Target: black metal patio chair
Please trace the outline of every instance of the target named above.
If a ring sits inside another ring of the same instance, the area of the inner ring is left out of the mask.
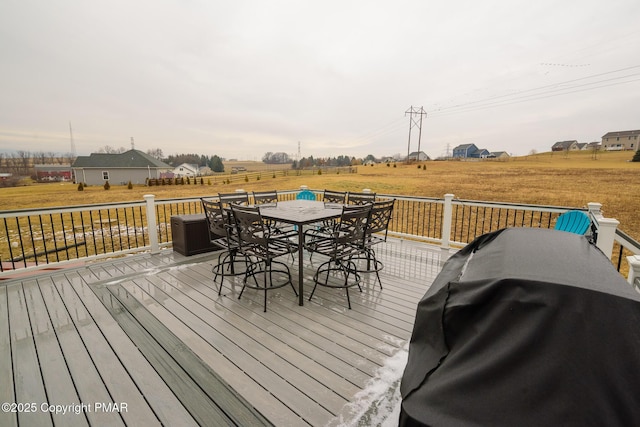
[[[357,271],[363,273],[370,273],[375,272],[380,287],[382,290],[382,285],[379,273],[384,267],[384,264],[376,258],[374,246],[387,241],[388,229],[392,217],[395,201],[395,199],[381,201],[375,202],[371,209],[371,215],[365,235],[364,253],[357,256],[352,259],[357,265]]]
[[[249,196],[247,192],[235,192],[233,193],[218,193],[218,197],[220,201],[225,209],[229,209],[231,204],[245,205],[249,205]]]
[[[376,193],[370,192],[348,192],[348,197],[347,199],[349,204],[356,205],[362,205],[370,203],[374,203],[376,199]]]
[[[278,194],[276,190],[271,190],[269,191],[253,191],[253,196],[254,204],[259,205],[277,205],[278,201]]]
[[[240,299],[246,287],[264,291],[264,311],[267,312],[267,292],[290,284],[297,297],[296,289],[293,285],[289,268],[285,263],[276,260],[276,258],[287,255],[297,251],[297,245],[285,238],[274,237],[265,223],[258,207],[232,204],[231,207],[239,240],[239,251],[245,256],[246,262],[245,276],[243,282],[243,287],[238,297]]]
[[[239,262],[243,267],[245,264],[245,259],[239,252],[239,243],[231,219],[231,212],[224,210],[220,201],[201,198],[201,202],[204,210],[209,233],[210,242],[224,250],[218,256],[217,264],[213,265],[212,272],[214,275],[214,283],[216,283],[217,277],[221,277],[218,293],[220,296],[222,288],[222,283],[225,276],[236,276],[245,273],[244,268],[237,269]]]
[[[277,207],[278,201],[278,194],[276,190],[253,192],[253,200],[255,205],[266,208],[273,207]],[[265,220],[265,222],[268,226],[272,234],[278,237],[293,237],[297,236],[297,230],[292,225],[273,220]]]
[[[336,191],[330,190],[325,189],[323,193],[323,200],[325,204],[345,204],[347,197],[347,192]]]
[[[345,288],[349,310],[351,308],[349,288],[355,286],[362,292],[360,285],[361,277],[357,270],[357,266],[352,259],[365,255],[365,244],[366,232],[371,213],[371,205],[352,207],[344,206],[340,219],[335,225],[333,231],[324,236],[318,235],[309,242],[305,242],[306,249],[313,253],[322,254],[330,259],[319,265],[313,277],[314,286],[308,300],[311,300],[318,285],[333,288]]]

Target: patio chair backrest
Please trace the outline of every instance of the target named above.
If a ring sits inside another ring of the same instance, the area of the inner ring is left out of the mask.
[[[296,195],[296,199],[299,200],[310,200],[314,201],[316,200],[316,196],[315,195],[312,191],[306,189],[301,191]]]
[[[371,214],[372,206],[370,205],[357,206],[359,207],[349,206],[344,206],[342,212],[337,228],[338,233],[336,238],[338,243],[343,244],[351,244],[356,246],[363,247]]]
[[[374,203],[372,209],[368,229],[368,234],[384,232],[385,240],[389,224],[392,217],[393,207],[394,209],[395,199],[390,200],[380,201]]]
[[[236,204],[245,205],[249,205],[249,196],[247,192],[235,192],[233,193],[219,193],[218,196],[219,199],[222,204],[223,208],[228,208],[232,203]]]
[[[201,200],[207,223],[210,237],[210,239],[227,235],[227,229],[226,227],[227,221],[225,217],[226,215],[222,208],[222,203],[218,201],[201,198]]]
[[[591,223],[587,214],[581,211],[573,210],[574,211],[569,211],[559,216],[556,222],[554,229],[582,235],[586,233]]]
[[[347,194],[346,192],[342,192],[330,190],[325,189],[323,195],[323,201],[326,203],[331,203],[344,204],[346,201]]]
[[[375,202],[376,197],[376,193],[370,193],[372,192],[367,193],[349,192],[348,195],[348,203],[355,205],[361,205]]]
[[[257,246],[268,247],[268,241],[266,229],[258,207],[253,206],[243,206],[236,204],[232,204],[231,207],[239,241],[241,251],[252,250]]]
[[[253,194],[254,204],[277,204],[278,200],[278,195],[276,190],[272,190],[270,191],[259,191],[261,192],[254,191]]]

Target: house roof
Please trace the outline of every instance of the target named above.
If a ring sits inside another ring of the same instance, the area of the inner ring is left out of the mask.
[[[458,145],[458,146],[453,149],[455,150],[465,150],[471,147],[476,147],[475,144],[471,143],[472,144],[464,144]]]
[[[576,144],[578,142],[575,140],[569,140],[565,141],[560,141],[553,144],[552,148],[561,148],[559,147],[565,148],[569,148],[572,144]]]
[[[78,156],[72,167],[77,168],[81,167],[86,168],[107,168],[111,167],[126,168],[147,168],[147,167],[172,169],[171,166],[139,150],[133,149],[125,152],[116,154],[98,153],[93,153],[88,156]]]
[[[627,131],[619,131],[609,132],[602,136],[602,138],[613,137],[635,136],[636,136],[640,135],[640,130],[629,130]]]

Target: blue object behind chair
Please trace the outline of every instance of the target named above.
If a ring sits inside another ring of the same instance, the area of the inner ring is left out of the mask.
[[[315,194],[312,191],[304,189],[296,195],[296,199],[299,200],[316,200]]]
[[[582,235],[586,233],[590,225],[590,220],[587,214],[581,211],[577,211],[569,211],[559,216],[555,225],[555,230],[565,231]]]

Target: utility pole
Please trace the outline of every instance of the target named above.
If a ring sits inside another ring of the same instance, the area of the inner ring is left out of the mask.
[[[424,110],[422,106],[419,109],[412,106],[405,113],[405,117],[408,113],[409,117],[409,125],[408,148],[407,161],[409,160],[411,141],[411,130],[413,127],[417,126],[419,130],[418,151],[418,160],[419,160],[421,140],[421,136],[422,124],[423,116],[427,115],[426,111]]]
[[[73,137],[71,122],[69,122],[70,135],[71,153],[72,158],[75,159],[76,155],[76,150],[75,143]]]

